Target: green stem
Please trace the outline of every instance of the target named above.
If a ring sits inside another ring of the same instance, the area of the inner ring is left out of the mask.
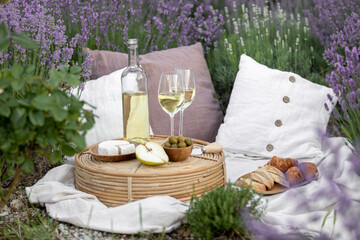
[[[20,180],[21,174],[21,169],[19,165],[16,170],[16,172],[11,184],[8,189],[5,196],[3,197],[1,197],[0,206],[0,208],[4,207],[5,204],[9,199],[13,191],[14,191]]]

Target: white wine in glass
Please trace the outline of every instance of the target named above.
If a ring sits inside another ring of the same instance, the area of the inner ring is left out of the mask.
[[[195,83],[195,78],[194,73],[192,69],[179,68],[175,68],[175,72],[177,72],[178,73],[180,78],[182,79],[184,86],[185,97],[184,102],[181,108],[180,115],[179,132],[179,136],[183,135],[183,113],[186,108],[192,103],[195,97],[196,90]]]
[[[171,136],[175,135],[174,134],[174,116],[181,108],[183,104],[184,100],[184,96],[185,94],[182,80],[176,72],[166,72],[161,74],[158,91],[158,100],[160,105],[164,111],[170,115],[171,124]]]

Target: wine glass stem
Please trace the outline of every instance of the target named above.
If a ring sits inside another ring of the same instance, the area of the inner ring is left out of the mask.
[[[174,136],[174,116],[172,115],[170,115],[171,129],[171,135],[169,136]]]
[[[183,113],[184,109],[181,109],[180,114],[179,130],[179,136],[182,136],[183,134]]]

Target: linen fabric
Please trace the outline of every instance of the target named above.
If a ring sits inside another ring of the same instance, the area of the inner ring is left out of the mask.
[[[223,119],[223,115],[218,101],[215,97],[215,92],[204,56],[202,45],[199,42],[193,45],[153,52],[139,56],[140,64],[147,74],[148,78],[149,105],[150,115],[150,124],[155,135],[170,135],[170,120],[169,116],[160,106],[158,100],[158,86],[162,72],[172,71],[175,67],[190,68],[194,70],[196,86],[196,94],[193,102],[184,112],[184,136],[211,142],[214,141],[219,127]],[[96,78],[127,66],[128,54],[105,51],[90,50],[86,50],[94,58],[92,69]],[[179,118],[177,113],[175,117],[175,135],[178,135]]]
[[[293,234],[299,232],[317,236],[321,233],[332,234],[335,239],[356,239],[353,232],[345,231],[344,226],[349,219],[355,219],[359,216],[336,216],[332,213],[328,216],[324,226],[322,226],[323,219],[327,215],[329,207],[337,204],[339,200],[335,197],[346,191],[348,198],[343,199],[355,209],[359,209],[360,195],[358,184],[360,177],[352,169],[353,164],[351,160],[353,156],[351,150],[342,138],[331,138],[323,148],[323,152],[314,158],[305,160],[315,163],[320,171],[317,179],[306,185],[291,189],[283,193],[271,196],[263,197],[263,204],[267,205],[265,214],[260,221],[265,224],[263,236],[254,238],[261,239],[295,239],[286,234]],[[44,204],[49,215],[57,220],[92,229],[125,234],[135,234],[141,231],[158,232],[170,232],[180,226],[185,217],[188,206],[176,199],[168,196],[156,196],[130,203],[117,207],[108,207],[103,204],[94,196],[77,190],[74,184],[74,167],[70,165],[62,165],[51,170],[39,181],[34,185],[25,189],[30,202]],[[253,171],[259,166],[266,164],[268,159],[251,158],[239,153],[225,152],[227,177],[229,182],[235,182],[238,177]],[[279,237],[273,236],[273,231],[267,231],[266,226],[279,231]],[[334,191],[333,198],[320,193]],[[329,169],[331,170],[334,179],[329,177]],[[142,214],[140,223],[140,207]],[[299,162],[305,161],[298,158]],[[336,217],[336,225],[333,224]]]
[[[294,73],[275,70],[258,63],[246,55],[242,55],[240,60],[239,67],[224,122],[220,127],[216,140],[221,143],[225,150],[250,156],[272,157],[272,156],[297,158],[312,157],[321,154],[321,139],[326,130],[331,111],[334,105],[329,100],[328,95],[332,96],[334,102],[338,100],[333,93],[332,89],[311,82]],[[326,110],[324,104],[326,103],[330,109]]]

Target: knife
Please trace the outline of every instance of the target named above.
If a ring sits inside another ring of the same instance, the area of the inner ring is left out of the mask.
[[[214,142],[200,148],[194,149],[192,150],[191,155],[200,155],[204,153],[220,153],[222,150],[222,145],[220,143]]]

